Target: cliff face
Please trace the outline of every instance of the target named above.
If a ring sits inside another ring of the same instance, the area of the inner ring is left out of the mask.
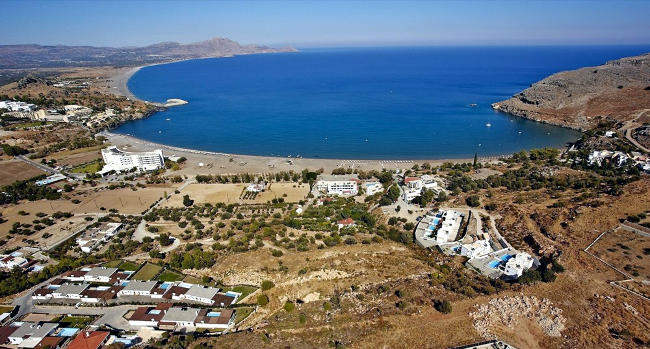
[[[584,68],[554,74],[532,85],[527,89],[504,101],[493,103],[493,108],[510,114],[543,122],[584,130],[594,127],[604,118],[612,118],[622,122],[631,119],[639,112],[650,107],[650,54],[613,60],[601,66]]]
[[[293,48],[272,48],[264,46],[250,45],[242,45],[227,38],[214,38],[209,40],[188,44],[182,44],[174,42],[164,42],[143,47],[126,47],[122,48],[79,46],[8,45],[0,45],[0,69],[18,69],[56,67],[123,66],[128,66],[167,62],[184,59],[215,57],[243,54],[279,52],[288,52],[297,51]]]

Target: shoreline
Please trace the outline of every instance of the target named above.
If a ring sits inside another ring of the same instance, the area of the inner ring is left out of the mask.
[[[187,164],[177,173],[186,175],[221,173],[219,174],[240,173],[262,173],[282,171],[301,171],[306,168],[313,170],[323,168],[326,173],[337,168],[348,168],[360,170],[409,169],[416,164],[420,165],[426,163],[433,165],[440,165],[446,162],[457,163],[473,162],[473,158],[440,159],[413,159],[405,160],[375,159],[371,160],[365,159],[344,159],[298,158],[252,155],[246,155],[207,151],[178,147],[152,142],[128,135],[120,134],[107,131],[103,131],[97,134],[106,137],[109,143],[123,150],[134,151],[151,151],[155,149],[163,149],[165,157],[187,157]],[[512,156],[510,153],[498,156],[479,157],[479,162],[490,163],[498,162],[500,158]]]
[[[290,160],[292,164],[285,166],[286,170],[310,168],[335,168],[346,167],[366,170],[375,169],[379,170],[384,168],[403,169],[409,168],[416,164],[428,163],[432,165],[438,165],[446,162],[457,163],[473,162],[473,158],[423,159],[342,159],[320,158],[296,158],[275,156],[235,154],[178,147],[154,142],[126,134],[115,133],[110,130],[104,130],[97,134],[107,137],[111,144],[121,147],[126,147],[133,151],[144,151],[156,149],[162,149],[173,153],[167,156],[183,156],[189,159],[196,158],[198,162],[204,164],[197,169],[212,169],[216,163],[220,169],[230,169],[240,173],[250,163],[255,164],[254,168],[261,172],[271,169],[275,171],[278,165],[286,164]],[[198,59],[228,58],[234,56],[219,56],[212,57],[191,58],[168,62],[154,63],[135,67],[121,68],[120,72],[112,76],[109,91],[110,93],[157,106],[163,106],[158,103],[144,100],[139,98],[128,89],[128,80],[142,68],[158,65],[169,64]],[[533,119],[495,108],[493,103],[492,108],[500,112],[517,117],[533,121],[583,132],[568,125],[560,125]],[[489,163],[498,161],[499,158],[510,157],[513,153],[499,155],[478,157],[479,162]],[[229,166],[233,163],[245,163],[237,167],[226,166],[218,160],[227,159]],[[570,145],[550,146],[565,152]],[[261,162],[266,163],[267,169],[259,166]],[[217,161],[212,165],[210,161]]]

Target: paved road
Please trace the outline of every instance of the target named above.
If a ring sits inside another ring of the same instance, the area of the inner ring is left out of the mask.
[[[137,330],[137,327],[131,327],[126,319],[123,317],[126,312],[133,310],[144,305],[123,305],[108,307],[82,307],[76,308],[72,306],[35,306],[33,309],[34,312],[49,314],[60,314],[83,315],[98,315],[102,316],[93,323],[96,325],[107,325],[115,328],[127,330]]]
[[[624,131],[624,136],[625,134],[626,139],[639,148],[646,152],[650,152],[650,149],[649,149],[645,147],[640,144],[633,138],[631,133],[633,129],[637,127],[636,120],[640,118],[641,116],[647,112],[650,112],[650,109],[645,109],[637,114],[637,116],[633,119],[626,122],[621,129]]]
[[[22,155],[17,155],[16,158],[28,164],[38,168],[42,170],[51,174],[59,174],[60,172],[48,166],[38,162],[36,162]]]

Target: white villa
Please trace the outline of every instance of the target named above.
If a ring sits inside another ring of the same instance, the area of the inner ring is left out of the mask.
[[[371,196],[375,194],[383,192],[384,189],[380,182],[365,182],[363,185],[368,196]]]
[[[127,171],[135,168],[138,171],[153,171],[164,167],[164,157],[161,149],[157,149],[151,152],[126,152],[119,150],[115,145],[101,150],[101,152],[105,165],[99,173],[102,175],[111,171],[120,172]]]
[[[421,192],[423,188],[423,183],[420,177],[404,177],[404,200],[408,202],[412,201],[412,200],[421,195]]]
[[[358,194],[358,186],[359,180],[357,174],[353,174],[349,175],[323,175],[319,176],[315,185],[316,190],[329,195],[346,196],[352,196]]]
[[[79,246],[84,253],[89,253],[93,250],[101,246],[112,238],[122,226],[122,223],[111,222],[113,223],[102,223],[100,226],[88,229],[77,238],[76,241]]]
[[[246,191],[251,192],[261,192],[265,191],[266,187],[266,186],[265,182],[262,182],[258,183],[252,183],[247,186]]]
[[[416,242],[421,246],[426,248],[448,243],[455,241],[465,217],[461,212],[453,210],[445,210],[432,215],[427,215],[421,219],[416,228],[415,234]]]
[[[588,157],[588,161],[589,165],[593,165],[602,166],[604,161],[611,159],[614,164],[618,167],[622,166],[630,159],[625,153],[618,151],[601,150],[603,151],[593,151]]]
[[[525,252],[520,252],[506,262],[504,271],[504,275],[509,278],[517,278],[521,276],[523,272],[529,269],[533,266],[535,260],[531,255]]]
[[[493,251],[490,245],[489,240],[478,240],[469,244],[465,244],[461,246],[461,252],[460,250],[461,255],[469,258],[473,258],[483,256]]]

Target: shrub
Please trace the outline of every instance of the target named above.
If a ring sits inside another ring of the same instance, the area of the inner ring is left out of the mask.
[[[478,195],[470,195],[466,200],[467,205],[471,207],[478,207],[480,204],[480,199]]]
[[[435,309],[444,314],[448,314],[452,312],[452,307],[451,303],[447,300],[442,300],[444,301],[436,301],[434,305]]]
[[[289,301],[287,301],[286,303],[285,301],[284,307],[283,307],[285,311],[290,312],[292,312],[295,308],[295,304],[293,302]]]
[[[330,311],[332,307],[331,303],[327,302],[324,302],[323,305],[323,309],[326,311]]]
[[[275,286],[273,282],[269,280],[263,280],[261,284],[261,287],[263,291],[269,290]]]
[[[277,257],[281,257],[283,254],[284,253],[280,250],[275,249],[271,251],[272,256]]]
[[[264,294],[261,294],[257,296],[257,302],[259,306],[264,306],[268,304],[269,300],[268,296]]]

